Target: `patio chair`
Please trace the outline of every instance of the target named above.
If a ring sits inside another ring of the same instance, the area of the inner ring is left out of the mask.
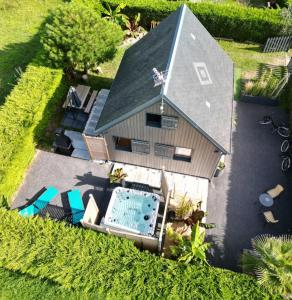
[[[46,207],[57,195],[59,193],[57,189],[56,190],[53,186],[49,186],[44,193],[43,193],[39,196],[37,200],[30,205],[19,211],[19,214],[25,217],[28,217],[36,215],[38,213]]]
[[[268,223],[272,223],[274,224],[279,222],[280,221],[275,219],[273,214],[272,211],[267,211],[263,213],[266,221]]]
[[[279,196],[284,190],[283,186],[279,184],[278,183],[275,187],[267,191],[267,194],[271,196],[273,199]]]
[[[97,221],[99,216],[99,209],[94,198],[92,194],[89,195],[89,200],[83,217],[81,221],[80,221],[82,225],[87,223],[90,224],[96,224]]]
[[[68,198],[71,210],[71,220],[74,225],[80,222],[84,215],[85,211],[84,205],[83,202],[80,191],[78,190],[73,190],[69,192],[68,193]]]

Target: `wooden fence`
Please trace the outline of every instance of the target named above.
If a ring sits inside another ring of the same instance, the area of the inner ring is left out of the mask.
[[[292,57],[291,57],[289,62],[287,66],[288,72],[290,74],[292,74]]]
[[[273,52],[288,51],[292,45],[292,36],[283,36],[279,37],[276,37],[268,38],[264,47],[263,53],[264,52]]]

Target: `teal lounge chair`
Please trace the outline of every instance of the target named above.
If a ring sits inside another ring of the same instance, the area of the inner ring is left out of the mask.
[[[51,186],[49,186],[46,190],[46,191],[41,194],[35,202],[30,205],[19,211],[19,214],[26,217],[34,216],[47,206],[57,195],[59,193],[58,190]]]
[[[72,224],[76,224],[80,222],[80,221],[83,217],[85,212],[85,210],[83,202],[80,191],[78,190],[73,190],[69,192],[68,193],[68,197],[71,210],[72,222]]]

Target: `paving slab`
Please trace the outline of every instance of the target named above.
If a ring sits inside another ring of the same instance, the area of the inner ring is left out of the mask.
[[[31,165],[28,170],[23,183],[16,195],[12,205],[12,209],[20,207],[27,204],[28,201],[33,199],[42,190],[46,187],[51,185],[58,189],[60,193],[51,203],[52,207],[64,208],[68,210],[69,206],[68,201],[67,192],[74,189],[77,189],[81,191],[82,196],[85,207],[86,207],[90,193],[93,195],[102,213],[105,213],[111,193],[109,186],[108,174],[112,166],[109,164],[100,164],[96,162],[83,160],[48,152],[38,150],[36,155]]]
[[[276,123],[282,120],[287,121],[288,116],[280,108],[240,102],[236,102],[234,106],[234,125],[232,137],[232,154],[225,158],[226,167],[222,176],[213,179],[209,187],[207,207],[208,214],[207,222],[216,223],[216,229],[207,230],[207,239],[213,242],[213,255],[210,260],[215,265],[240,271],[239,258],[243,249],[251,247],[251,238],[261,234],[287,234],[292,232],[292,214],[291,187],[291,175],[283,173],[280,168],[280,146],[283,139],[275,133],[273,134],[270,126],[264,126],[257,123],[264,115],[271,115]],[[263,207],[259,202],[259,195],[278,184],[282,184],[285,190],[279,198],[274,200],[274,205],[267,209],[272,211],[276,219],[281,220],[276,224],[266,224],[262,212]]]

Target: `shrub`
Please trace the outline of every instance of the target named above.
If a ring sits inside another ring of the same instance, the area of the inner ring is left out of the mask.
[[[52,62],[54,66],[69,70],[80,69],[86,72],[93,66],[112,59],[116,51],[116,47],[122,39],[123,35],[121,28],[115,24],[108,22],[100,17],[91,7],[87,7],[82,4],[70,3],[62,6],[55,10],[51,17],[51,22],[47,24],[41,40],[48,58]]]
[[[5,104],[0,107],[0,143],[1,147],[0,156],[0,196],[11,197],[21,182],[26,169],[33,157],[35,152],[35,145],[38,139],[43,135],[49,119],[55,110],[56,104],[60,102],[64,95],[64,89],[62,86],[62,78],[63,74],[62,70],[49,68],[41,65],[42,63],[39,58],[29,65],[17,84],[12,91],[9,96],[6,97]]]
[[[147,252],[141,252],[128,240],[109,235],[100,234],[90,230],[69,226],[62,222],[56,222],[48,219],[44,220],[39,217],[31,218],[22,218],[16,212],[0,209],[0,242],[1,246],[0,259],[0,266],[8,269],[51,280],[59,284],[64,288],[83,291],[89,294],[95,295],[95,298],[108,299],[183,299],[248,299],[276,299],[277,297],[268,294],[264,289],[260,289],[255,280],[249,276],[211,267],[187,266],[180,263],[155,256]]]
[[[288,235],[280,236],[276,237],[268,235],[260,235],[253,239],[252,240],[252,244],[253,250],[244,250],[241,260],[244,272],[255,274],[260,284],[271,291],[271,293],[276,293],[283,296],[283,299],[291,299],[292,295],[292,242],[292,236]]]
[[[201,3],[188,3],[188,6],[212,35],[216,37],[220,37],[231,38],[237,41],[250,41],[264,43],[268,37],[281,35],[282,30],[285,25],[280,16],[280,10],[260,9],[248,7],[236,4]],[[129,17],[133,18],[137,13],[141,12],[141,25],[145,28],[149,28],[151,20],[160,21],[167,17],[172,12],[176,10],[183,2],[179,1],[175,2],[151,0],[126,0],[122,2],[127,5],[124,11]],[[117,6],[120,0],[104,0],[102,1],[108,3],[113,7]],[[290,26],[290,33],[292,29]]]
[[[95,11],[99,16],[103,10],[103,7],[100,1],[98,0],[70,0],[72,1],[67,1],[70,2],[78,4],[82,4],[86,6],[91,8],[91,9],[95,10]]]
[[[61,286],[47,280],[42,280],[39,278],[35,278],[28,275],[22,274],[18,272],[15,272],[0,268],[0,298],[7,300],[36,300],[34,299],[50,300],[57,299],[55,300],[64,299],[79,299],[75,293],[69,292],[61,289],[60,287]]]

